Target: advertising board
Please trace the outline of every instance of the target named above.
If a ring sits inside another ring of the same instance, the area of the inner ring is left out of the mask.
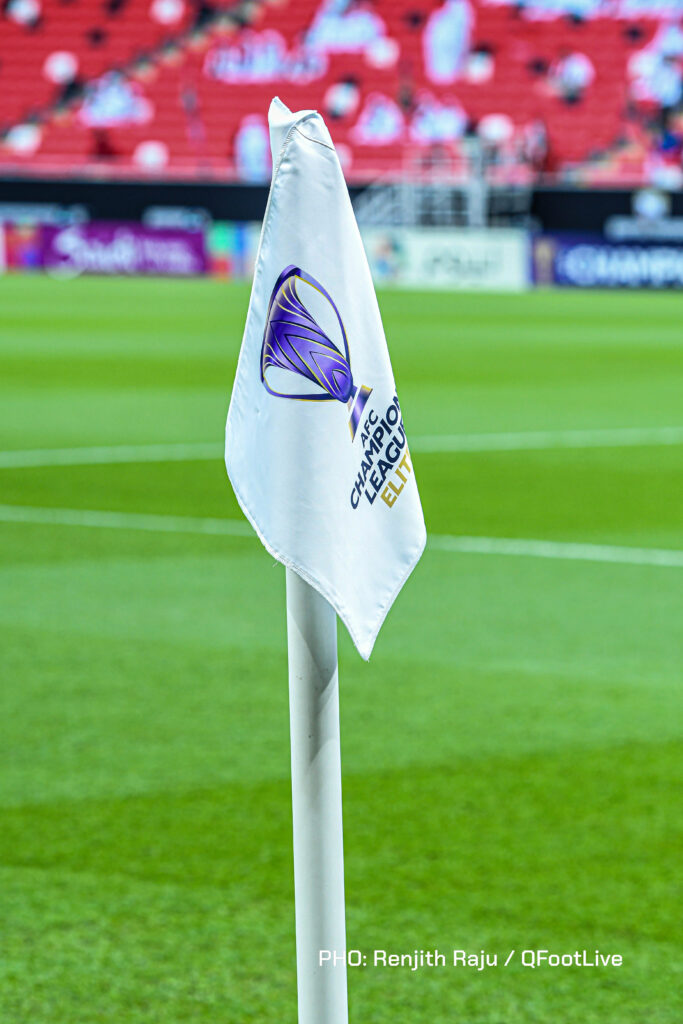
[[[462,229],[430,227],[418,228],[373,228],[363,229],[362,234],[373,277],[378,284],[393,284],[420,288],[469,289],[517,291],[528,287],[530,258],[527,232],[515,229]]]
[[[533,240],[533,276],[536,284],[586,288],[683,288],[683,244],[661,242],[615,243],[606,241],[599,236],[565,235],[538,235]]]
[[[92,222],[62,227],[42,225],[42,266],[47,271],[68,276],[91,273],[98,274],[184,276],[192,276],[206,273],[208,268],[204,232],[179,229],[153,228],[136,223],[118,222]]]

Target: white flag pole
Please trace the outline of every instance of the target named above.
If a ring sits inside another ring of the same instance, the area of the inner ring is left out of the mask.
[[[294,571],[286,569],[293,822],[298,1002],[299,1024],[348,1024],[347,996],[340,741],[336,613],[329,603]]]

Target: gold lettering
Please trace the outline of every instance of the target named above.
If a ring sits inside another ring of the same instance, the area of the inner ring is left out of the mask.
[[[402,473],[400,468],[396,466],[396,474],[402,482],[398,488],[391,480],[387,481],[387,485],[381,493],[381,497],[388,506],[392,507],[398,496],[402,491],[408,478]],[[409,474],[412,472],[408,451],[406,451],[399,465]]]

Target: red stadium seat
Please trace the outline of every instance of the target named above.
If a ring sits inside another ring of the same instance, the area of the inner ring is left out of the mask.
[[[448,85],[430,82],[423,59],[424,24],[437,5],[431,0],[376,0],[362,5],[380,17],[395,48],[329,54],[326,68],[303,83],[284,71],[270,79],[230,84],[205,76],[206,54],[254,37],[246,33],[278,32],[291,58],[323,5],[317,0],[261,3],[250,27],[211,23],[190,32],[198,11],[195,0],[122,0],[94,5],[86,0],[40,0],[40,18],[34,25],[23,24],[12,15],[13,3],[6,4],[0,25],[0,132],[37,120],[42,127],[31,143],[11,133],[0,147],[0,166],[32,163],[72,169],[87,162],[123,173],[135,172],[135,147],[149,139],[166,144],[169,162],[156,172],[174,174],[214,173],[227,178],[234,174],[233,142],[243,118],[253,113],[265,115],[270,98],[277,93],[289,106],[324,109],[328,87],[352,75],[359,94],[356,109],[329,122],[334,139],[350,154],[351,174],[361,178],[382,171],[400,170],[410,138],[407,122],[401,138],[384,144],[360,144],[354,126],[369,96],[376,93],[395,103],[401,97],[410,120],[410,99],[425,91],[442,103],[458,102],[473,124],[488,114],[506,114],[518,131],[536,119],[544,121],[556,166],[578,162],[612,145],[625,131],[629,57],[651,39],[659,26],[655,19],[639,21],[637,46],[624,30],[633,23],[606,16],[576,24],[557,16],[541,20],[523,17],[515,7],[474,0],[470,49],[484,48],[494,56],[491,77],[462,74]],[[130,119],[106,127],[106,142],[84,123],[78,88],[122,68],[134,83]],[[596,75],[578,102],[570,105],[553,93],[545,71],[569,51],[581,52],[591,61]],[[60,122],[54,106],[61,103],[73,111],[66,123]],[[230,11],[231,0],[215,0],[214,13]],[[162,49],[170,41],[176,41],[171,53]]]

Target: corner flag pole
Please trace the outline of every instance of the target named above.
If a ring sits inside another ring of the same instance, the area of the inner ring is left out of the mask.
[[[370,270],[338,157],[323,118],[314,110],[292,112],[276,97],[268,110],[274,171],[256,259],[251,296],[226,425],[225,464],[239,504],[271,556],[286,565],[295,894],[299,1024],[348,1024],[336,615],[344,622],[360,655],[367,660],[388,611],[425,548],[426,531],[389,355]]]
[[[287,610],[295,893],[298,1005],[299,1024],[348,1024],[341,784],[341,769],[336,614],[330,604],[317,591],[292,570],[287,567]],[[329,952],[332,956],[321,963],[321,951]]]

